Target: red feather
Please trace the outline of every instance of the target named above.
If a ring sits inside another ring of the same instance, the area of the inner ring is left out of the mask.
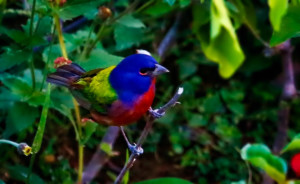
[[[155,87],[156,79],[153,79],[150,87],[149,90],[137,99],[133,107],[128,108],[130,107],[124,105],[121,101],[118,101],[114,102],[110,110],[109,109],[109,114],[108,116],[104,116],[100,115],[96,112],[91,112],[91,114],[94,120],[98,122],[104,122],[109,125],[120,126],[128,125],[129,124],[133,123],[141,118],[148,111],[152,104],[154,99],[155,93]]]

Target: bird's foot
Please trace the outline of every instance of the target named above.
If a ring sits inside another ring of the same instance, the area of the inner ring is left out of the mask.
[[[142,147],[141,146],[137,146],[134,142],[133,144],[128,144],[128,147],[130,151],[134,154],[138,156],[142,154],[143,154],[144,151]]]
[[[158,109],[153,110],[151,107],[149,110],[149,112],[151,115],[152,116],[157,119],[158,119],[165,115],[165,113],[160,113],[159,114]]]

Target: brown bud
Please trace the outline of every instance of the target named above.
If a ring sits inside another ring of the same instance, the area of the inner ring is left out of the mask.
[[[112,14],[111,10],[107,7],[103,6],[101,6],[100,8],[99,6],[98,12],[98,16],[103,19],[105,20],[105,19],[109,18]]]
[[[54,163],[56,161],[56,157],[52,154],[48,154],[50,155],[45,155],[44,158],[45,162],[48,163]]]

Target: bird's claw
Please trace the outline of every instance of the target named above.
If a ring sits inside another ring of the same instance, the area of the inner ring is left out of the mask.
[[[152,108],[148,110],[150,111],[149,112],[151,115],[152,116],[157,119],[162,117],[162,115],[163,117],[165,113],[163,112],[164,113],[160,113],[159,114],[158,109],[153,110]]]
[[[139,156],[139,155],[143,154],[144,151],[142,147],[141,146],[137,146],[134,142],[133,145],[131,144],[128,145],[129,150],[134,154]]]

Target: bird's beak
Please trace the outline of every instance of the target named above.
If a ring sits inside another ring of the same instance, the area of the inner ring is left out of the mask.
[[[155,66],[156,66],[154,71],[150,73],[152,74],[151,75],[155,77],[156,76],[161,75],[161,74],[169,72],[170,71],[166,68],[158,64],[155,64]]]

